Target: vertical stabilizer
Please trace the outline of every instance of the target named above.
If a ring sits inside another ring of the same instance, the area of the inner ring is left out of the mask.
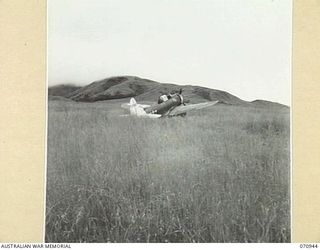
[[[128,104],[132,105],[136,105],[137,103],[135,99],[133,98],[131,98],[130,101],[130,103]]]

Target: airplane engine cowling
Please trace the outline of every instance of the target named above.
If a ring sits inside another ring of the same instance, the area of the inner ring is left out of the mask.
[[[163,114],[165,113],[174,107],[181,105],[183,102],[183,98],[181,95],[177,94],[178,95],[174,95],[173,97],[166,101],[162,103],[155,105],[151,107],[145,108],[146,113]]]

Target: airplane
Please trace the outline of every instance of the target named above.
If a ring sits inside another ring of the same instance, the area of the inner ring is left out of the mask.
[[[134,98],[131,98],[129,103],[125,103],[121,105],[121,107],[130,111],[130,115],[139,117],[156,118],[166,117],[181,116],[185,116],[187,112],[193,110],[197,110],[209,107],[215,105],[220,101],[205,102],[196,104],[191,104],[187,105],[185,102],[180,90],[180,93],[165,95],[160,96],[158,103],[154,105],[138,104]]]

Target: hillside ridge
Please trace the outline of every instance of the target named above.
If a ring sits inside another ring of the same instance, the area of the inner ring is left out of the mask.
[[[61,85],[49,87],[49,96],[59,96],[59,92],[63,93],[62,97],[79,102],[93,102],[100,101],[133,97],[137,99],[137,101],[156,101],[160,95],[165,93],[176,92],[182,89],[184,98],[191,103],[195,103],[207,101],[218,101],[223,104],[232,105],[252,106],[263,107],[288,107],[282,104],[263,100],[256,100],[251,102],[245,101],[225,91],[193,85],[179,85],[171,83],[162,83],[155,81],[134,76],[117,76],[107,78],[93,82],[83,87],[77,87],[73,85]],[[67,91],[63,91],[63,86],[69,87]],[[70,91],[70,86],[74,87],[74,91]]]

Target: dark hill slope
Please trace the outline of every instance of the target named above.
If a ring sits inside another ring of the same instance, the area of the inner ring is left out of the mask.
[[[61,85],[53,86],[48,88],[48,95],[51,96],[56,96],[65,97],[67,96],[71,93],[79,89],[81,89],[81,87],[70,84],[59,84]]]
[[[274,108],[280,108],[287,109],[288,107],[288,106],[275,102],[268,101],[264,100],[256,100],[251,102],[251,106],[252,106],[260,108],[269,108],[267,109]]]
[[[256,101],[252,101],[251,104],[255,106],[260,108],[261,106],[261,108],[265,107],[269,107],[273,106],[274,107],[278,107],[287,108],[287,106],[277,102],[273,102],[262,100],[254,100]]]
[[[128,88],[124,85],[121,85],[124,82],[128,82],[129,78],[125,77],[112,77],[114,78],[109,78],[94,82],[70,94],[68,97],[75,101],[92,102],[102,100],[114,99],[126,97],[130,96],[134,96],[134,92],[132,89]],[[117,88],[113,88],[118,85],[121,86]]]
[[[71,93],[68,97],[75,101],[88,102],[92,102],[104,100],[134,97],[139,101],[155,101],[162,94],[177,91],[182,87],[184,97],[192,103],[195,103],[203,101],[213,101],[218,100],[222,103],[236,105],[246,105],[248,103],[226,92],[197,86],[169,84],[167,83],[161,83],[149,80],[131,76],[122,76],[120,77],[114,77],[94,82],[86,86]]]

